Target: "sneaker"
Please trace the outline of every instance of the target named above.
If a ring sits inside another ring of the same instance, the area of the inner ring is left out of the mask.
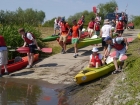
[[[31,65],[27,65],[26,68],[27,69],[32,68],[32,66]]]
[[[5,72],[4,75],[9,75],[9,72]]]
[[[75,59],[77,57],[75,53],[73,56]]]
[[[116,74],[122,71],[118,70],[116,70],[112,72],[112,74]]]
[[[79,56],[79,54],[76,54],[76,56]]]
[[[62,55],[64,53],[64,49],[62,49],[61,51]]]

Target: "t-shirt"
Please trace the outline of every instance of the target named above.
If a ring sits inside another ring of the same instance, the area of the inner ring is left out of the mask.
[[[72,28],[72,37],[74,38],[78,38],[79,37],[79,33],[78,30],[79,32],[78,28],[79,30],[79,25],[74,26],[76,25],[74,25]]]
[[[111,25],[104,25],[101,29],[102,33],[102,37],[105,37],[110,36],[110,32],[112,28]]]
[[[102,54],[99,53],[99,59],[101,60],[103,58]],[[90,56],[90,62],[92,58],[92,53]]]
[[[115,42],[115,38],[111,40],[113,41],[113,45],[114,44],[116,43],[121,44],[122,41],[124,41],[124,37],[117,37]],[[112,46],[109,44],[108,47],[108,51],[111,51]]]

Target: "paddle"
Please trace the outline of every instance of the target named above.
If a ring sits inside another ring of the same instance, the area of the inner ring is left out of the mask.
[[[119,60],[122,61],[127,59],[127,56],[125,55],[121,55]],[[110,57],[115,57],[117,52],[115,51],[114,51],[110,53]]]
[[[127,42],[129,43],[133,41],[133,38],[129,37],[131,38],[127,38]]]
[[[15,50],[18,51],[20,53],[29,53],[30,51],[29,52],[29,47],[20,47]],[[41,51],[47,53],[52,53],[52,48],[43,48],[40,50],[37,51]]]

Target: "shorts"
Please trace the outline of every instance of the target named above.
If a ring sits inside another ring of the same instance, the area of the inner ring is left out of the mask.
[[[115,33],[123,34],[123,31],[125,30],[117,30],[117,32]]]
[[[61,35],[59,39],[59,43],[61,41],[63,41],[64,44],[67,40],[66,34],[65,36],[63,35]]]
[[[70,43],[75,44],[79,43],[79,38],[72,38],[72,42]]]
[[[95,31],[91,28],[88,28],[88,32],[93,33]]]
[[[83,27],[83,25],[79,27],[79,30],[82,31]]]
[[[0,63],[1,67],[2,65],[6,65],[8,62],[8,54],[7,50],[2,50],[4,51],[0,51]]]
[[[95,31],[94,35],[100,36],[98,35],[100,35],[100,31]]]
[[[54,30],[60,30],[60,26],[56,24],[54,24]]]
[[[29,45],[29,49],[30,53],[35,53],[37,51],[35,49],[37,48],[36,45]]]
[[[105,38],[106,37],[102,37],[102,47],[107,47],[108,45],[104,40]]]
[[[126,48],[121,49],[123,50],[116,50],[116,58],[119,58],[119,61],[122,55],[125,55],[126,51]]]

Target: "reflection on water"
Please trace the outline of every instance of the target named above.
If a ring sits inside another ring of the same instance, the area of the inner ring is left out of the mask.
[[[39,86],[37,83],[36,85],[28,83],[28,81],[25,81],[26,83],[19,82],[13,81],[6,79],[1,79],[0,77],[0,105],[61,105],[60,100],[59,98],[58,100],[58,92],[51,88],[49,88],[45,86]]]

